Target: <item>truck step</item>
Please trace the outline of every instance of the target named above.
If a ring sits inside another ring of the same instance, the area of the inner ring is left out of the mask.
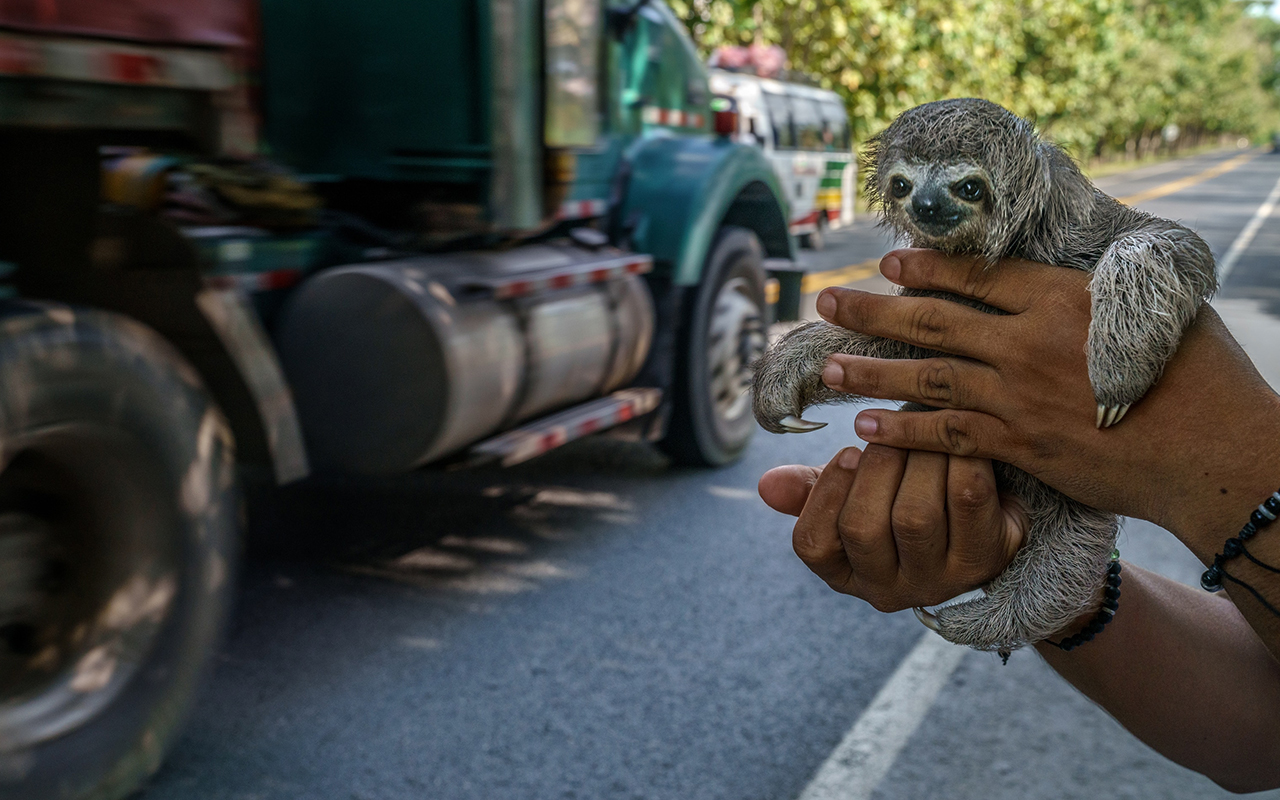
[[[663,393],[659,388],[637,387],[617,391],[610,395],[575,406],[563,411],[537,420],[474,445],[468,453],[468,462],[474,465],[497,462],[506,467],[521,463],[574,440],[621,424],[649,413],[658,407]]]

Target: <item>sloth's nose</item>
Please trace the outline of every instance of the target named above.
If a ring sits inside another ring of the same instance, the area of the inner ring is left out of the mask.
[[[956,219],[952,208],[939,197],[937,193],[918,193],[912,197],[912,211],[917,220],[922,223],[936,225],[954,223]]]

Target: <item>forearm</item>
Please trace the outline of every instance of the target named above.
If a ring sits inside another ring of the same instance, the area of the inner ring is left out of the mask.
[[[1238,533],[1261,502],[1280,489],[1280,398],[1264,389],[1243,400],[1251,405],[1227,431],[1204,432],[1201,446],[1181,454],[1195,468],[1183,470],[1180,484],[1170,480],[1164,519],[1157,519],[1189,547],[1206,565],[1213,563],[1215,555],[1222,553],[1226,541]],[[1242,585],[1228,578],[1222,581],[1223,587],[1274,656],[1280,659],[1280,618]],[[1280,610],[1280,575],[1255,564],[1243,553],[1222,562],[1226,574],[1252,587],[1271,608]],[[1280,521],[1269,523],[1245,543],[1249,557],[1280,569]]]
[[[1231,791],[1256,791],[1280,786],[1280,666],[1231,601],[1190,588],[1139,568],[1126,565],[1119,609],[1113,621],[1092,641],[1067,653],[1041,642],[1036,648],[1056,671],[1106,710],[1139,739],[1172,760],[1205,775]]]

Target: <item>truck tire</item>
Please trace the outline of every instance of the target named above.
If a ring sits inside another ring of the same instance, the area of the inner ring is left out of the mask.
[[[179,731],[216,644],[228,607],[239,514],[231,434],[193,369],[157,333],[124,317],[63,306],[16,303],[0,308],[0,658],[0,797],[4,800],[115,800],[135,791],[156,768]]]
[[[721,466],[737,459],[749,443],[756,427],[749,396],[752,367],[766,345],[763,249],[755,234],[745,228],[724,226],[711,246],[700,286],[688,296],[679,335],[670,424],[660,446],[679,463],[704,466]]]

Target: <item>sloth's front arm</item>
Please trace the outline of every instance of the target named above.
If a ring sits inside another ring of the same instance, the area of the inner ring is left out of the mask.
[[[859,402],[865,398],[832,390],[821,382],[821,373],[830,354],[840,353],[886,359],[924,358],[936,354],[922,348],[894,340],[870,336],[822,321],[806,324],[790,331],[766,352],[755,365],[753,384],[753,411],[761,426],[773,433],[804,432],[823,427],[827,423],[814,423],[802,419],[803,411],[812,406],[831,403]]]
[[[1088,373],[1098,405],[1097,424],[1101,428],[1119,421],[1156,381],[1200,307],[1217,288],[1213,256],[1202,239],[1188,229],[1162,221],[1120,237],[1107,248],[1094,269],[1089,288],[1092,298],[1092,317],[1087,344]]]

